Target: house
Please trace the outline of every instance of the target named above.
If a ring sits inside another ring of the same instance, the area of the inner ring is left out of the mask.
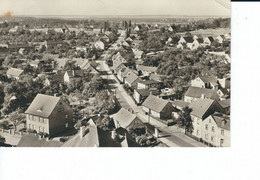
[[[144,76],[150,76],[152,74],[156,74],[158,68],[156,67],[148,66],[138,65],[136,68],[138,72],[139,73],[143,75]]]
[[[38,68],[38,66],[40,62],[40,60],[31,60],[29,63],[30,66],[34,68]]]
[[[100,50],[104,50],[105,48],[105,44],[100,40],[96,42],[95,43],[94,45],[96,49]]]
[[[220,88],[217,92],[218,96],[219,94],[220,100],[224,100],[230,98],[230,92],[225,88]]]
[[[88,124],[85,128],[85,126],[80,127],[79,133],[78,133],[72,137],[61,146],[63,147],[98,147],[100,146],[100,142],[99,139],[100,139],[97,126],[96,125],[92,119],[91,119],[86,123]]]
[[[218,79],[216,77],[210,76],[198,76],[198,77],[191,81],[191,86],[196,87],[205,88],[209,89],[218,90],[219,88]]]
[[[218,95],[216,90],[214,90],[203,88],[190,86],[186,92],[184,96],[184,101],[190,103],[194,101],[194,100],[201,99],[208,99],[219,100],[219,95]]]
[[[207,36],[209,37],[205,37],[204,40],[204,45],[207,46],[207,45],[210,46],[211,44],[214,40],[215,39],[211,36]]]
[[[211,115],[216,112],[224,112],[223,108],[222,108],[216,100],[206,99],[198,99],[200,100],[196,100],[190,103],[188,107],[192,110],[190,114],[191,116],[193,126],[193,130],[191,135],[196,139],[201,141],[202,135],[203,121],[210,115]]]
[[[108,43],[110,40],[108,36],[107,35],[103,35],[101,38],[102,40]]]
[[[225,36],[226,40],[230,40],[231,38],[231,33],[227,33],[223,36]]]
[[[211,146],[218,147],[230,147],[230,117],[226,115],[219,113],[214,113],[206,118],[203,122],[202,125],[202,135],[201,137],[203,142]]]
[[[30,135],[23,135],[17,145],[17,147],[61,147],[63,143],[54,139],[50,139],[48,140],[44,138],[39,138],[38,136]]]
[[[141,27],[142,26],[138,25],[133,29],[136,31],[140,31]]]
[[[188,47],[192,50],[197,50],[201,45],[202,47],[203,41],[202,39],[196,39],[192,42],[194,43],[188,43],[187,46]]]
[[[166,100],[164,100],[155,96],[151,94],[150,94],[143,103],[142,105],[144,113],[145,112],[149,114],[147,115],[152,115],[154,117],[162,119],[166,119],[171,118],[174,108],[170,102]]]
[[[143,51],[136,49],[132,48],[132,50],[136,59],[141,59],[143,54]]]
[[[175,100],[171,102],[173,106],[174,107],[178,109],[179,110],[183,110],[184,107],[188,107],[190,103],[186,102],[182,100]]]
[[[141,81],[137,83],[137,89],[143,89],[156,88],[162,83],[154,80],[148,80],[146,81]]]
[[[64,74],[60,73],[62,74],[58,74],[50,75],[45,78],[44,85],[47,86],[51,86],[55,84],[60,84],[64,82]]]
[[[32,102],[28,108],[25,113],[26,115],[26,123],[27,129],[35,130],[37,133],[41,132],[49,134],[51,136],[57,133],[65,131],[68,128],[72,126],[73,111],[71,109],[61,98],[62,97],[48,96],[50,95],[37,94],[37,95]]]
[[[200,35],[194,35],[193,38],[193,40],[202,39],[204,38]]]
[[[193,43],[193,41],[194,41],[192,37],[188,36],[186,37],[181,37],[179,41],[178,40],[178,44],[184,44]]]
[[[15,68],[11,68],[7,70],[9,71],[6,72],[7,77],[9,78],[13,78],[17,80],[19,80],[24,71],[20,69]]]
[[[125,109],[126,108],[122,108],[114,115],[113,116],[113,120],[116,128],[121,128],[119,127],[126,129],[128,132],[131,129],[138,127],[145,127],[145,126],[141,120],[134,114],[133,114]]]
[[[219,103],[224,110],[226,114],[230,114],[230,99],[231,98],[219,101]]]
[[[174,26],[169,26],[168,31],[172,32],[176,31],[176,27]]]
[[[117,78],[121,81],[119,82],[124,83],[125,82],[125,78],[126,78],[128,73],[132,71],[127,67],[122,67],[117,73]]]
[[[224,35],[220,35],[216,37],[215,40],[222,44],[223,42],[223,41],[227,40],[226,39]]]
[[[81,80],[84,75],[85,75],[85,71],[83,70],[69,70],[65,72],[64,77],[64,83],[68,83],[68,84],[73,82]]]
[[[131,87],[137,87],[137,83],[142,80],[132,71],[130,71],[127,75],[125,79],[125,83],[129,85]]]
[[[222,79],[218,79],[218,81],[221,87],[224,88],[230,89],[230,81],[231,81],[230,77],[223,77]]]
[[[152,89],[134,89],[134,92],[133,97],[136,103],[137,105],[138,103],[138,105],[143,103],[147,97],[151,94],[155,96],[157,96],[161,93],[155,88],[150,88]]]

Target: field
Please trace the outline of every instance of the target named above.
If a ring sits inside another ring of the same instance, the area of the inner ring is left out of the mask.
[[[214,37],[219,35],[223,35],[227,33],[228,33],[232,32],[230,30],[230,28],[219,28],[217,29],[208,29],[202,30],[202,29],[195,31],[191,31],[189,32],[193,35],[211,36],[213,36]],[[175,33],[178,35],[184,35],[185,33],[185,32],[183,33]]]

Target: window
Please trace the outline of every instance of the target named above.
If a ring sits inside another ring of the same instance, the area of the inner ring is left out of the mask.
[[[214,126],[212,126],[212,132],[216,131],[215,130]]]
[[[35,128],[34,124],[33,126],[32,124],[32,130],[36,129]]]
[[[209,123],[211,123],[211,119],[209,119]]]
[[[199,135],[199,130],[197,130],[197,135]]]
[[[214,141],[214,136],[212,136],[211,139],[211,141]]]
[[[208,140],[208,134],[205,134],[205,139]]]
[[[45,128],[43,126],[42,131],[44,134],[45,132]]]
[[[224,139],[221,139],[220,144],[222,146],[224,142]]]
[[[68,128],[68,123],[67,124],[66,122],[65,127]]]
[[[64,110],[64,108],[63,107],[60,107],[56,110],[59,112],[65,111]]]
[[[208,129],[208,125],[206,123],[205,128],[207,131]]]
[[[224,130],[221,130],[221,135],[224,135]]]
[[[66,114],[65,116],[66,120],[68,118],[68,114]]]

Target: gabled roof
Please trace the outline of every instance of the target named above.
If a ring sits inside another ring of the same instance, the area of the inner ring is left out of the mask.
[[[51,114],[54,109],[60,100],[60,97],[56,97],[42,94],[37,94],[37,95],[34,99],[31,104],[28,108],[25,113],[28,114],[44,117],[48,118]]]
[[[130,84],[134,83],[138,78],[139,80],[139,78],[134,72],[130,71],[130,72],[126,77],[125,81],[129,83]]]
[[[216,101],[209,99],[199,99],[197,100],[196,100],[189,104],[189,108],[193,109],[192,110],[191,115],[193,115],[202,119],[206,113],[212,106],[213,109],[212,104]]]
[[[203,93],[205,96],[205,98],[214,99],[219,99],[219,95],[218,95],[216,90],[214,90],[203,88],[190,86],[186,92],[185,95],[186,96],[197,98],[200,98],[202,95]]]
[[[142,105],[148,108],[157,112],[161,112],[165,107],[168,103],[172,106],[170,102],[166,100],[159,98],[153,95],[149,95],[147,99],[146,99]]]
[[[219,104],[224,108],[230,107],[230,99],[226,99],[226,100],[219,101]]]
[[[39,137],[38,136],[30,135],[23,135],[18,144],[17,143],[17,147],[61,147],[62,145],[62,143],[61,142],[56,140],[52,140],[46,141],[46,139],[42,138],[44,139],[39,139]]]
[[[215,39],[211,36],[206,37],[211,41],[209,42],[213,42],[214,40]]]
[[[160,94],[160,92],[156,90],[142,89],[135,89],[140,95],[144,97],[148,97],[150,94],[151,92],[153,96],[154,94],[155,96]]]
[[[152,72],[156,72],[157,71],[157,67],[148,66],[138,65],[137,67],[137,71],[143,71]]]
[[[230,131],[230,117],[226,115],[218,113],[214,113],[212,116],[216,123],[219,128],[222,128],[227,130]]]
[[[134,119],[139,118],[136,115],[131,113],[124,108],[121,108],[113,117],[114,121],[118,122],[119,123],[121,127],[126,128],[129,126]]]
[[[189,106],[190,103],[180,100],[176,100],[171,102],[174,107],[178,107],[183,108]]]
[[[192,37],[190,36],[186,36],[188,37],[183,37],[187,44],[188,43],[192,43],[194,41]]]
[[[200,79],[205,83],[212,83],[217,84],[217,78],[213,76],[199,76]]]
[[[115,70],[122,64],[122,62],[118,60],[114,60],[116,61],[113,61],[113,65],[112,69]]]
[[[62,147],[98,147],[99,145],[99,136],[98,132],[97,127],[91,118],[88,122],[89,125],[87,127],[89,131],[81,138],[80,134],[77,134],[63,144]]]
[[[15,68],[12,68],[8,69],[9,70],[5,73],[8,75],[14,77],[19,77],[23,72],[23,70]]]
[[[138,83],[142,84],[149,85],[155,84],[159,84],[161,82],[153,80],[152,80],[149,80],[145,81],[141,81]]]

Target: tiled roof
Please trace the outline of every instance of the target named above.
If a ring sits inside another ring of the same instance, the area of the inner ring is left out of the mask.
[[[157,71],[157,67],[148,66],[138,65],[137,67],[137,71],[143,71],[152,72],[156,72]]]
[[[217,78],[212,76],[199,76],[200,79],[205,83],[210,83],[208,82],[213,83],[217,83]]]
[[[7,70],[9,71],[6,72],[6,74],[11,76],[14,77],[19,77],[23,72],[23,70],[15,68],[11,68]]]
[[[145,81],[140,81],[139,83],[147,85],[155,84],[159,84],[160,82],[153,80],[149,80]]]
[[[156,90],[141,89],[136,89],[136,90],[140,95],[144,97],[148,97],[150,94],[151,91],[152,95],[156,95],[155,96],[160,94],[161,93]]]
[[[125,109],[126,108],[121,108],[113,117],[114,121],[119,123],[121,127],[126,128],[128,127],[126,126],[129,126],[134,119],[139,118],[134,114],[133,114]]]
[[[62,143],[57,140],[52,140],[46,141],[46,139],[42,138],[44,139],[39,139],[39,137],[38,136],[30,135],[23,135],[21,139],[17,145],[17,147],[61,147],[63,143]]]
[[[205,96],[205,98],[214,99],[219,99],[219,97],[216,90],[214,90],[203,88],[190,86],[187,91],[186,90],[185,96],[197,98],[201,98],[202,94],[206,95]]]
[[[60,100],[60,97],[48,96],[50,95],[37,94],[37,95],[34,99],[31,104],[28,108],[25,113],[43,117],[49,117],[52,112]]]
[[[176,100],[171,102],[174,107],[179,107],[183,108],[189,106],[190,103],[182,101],[183,100]]]
[[[134,72],[130,71],[130,72],[126,77],[125,81],[129,83],[130,84],[134,83],[138,78],[139,80],[139,78]]]
[[[148,108],[157,112],[161,112],[168,103],[172,104],[168,101],[160,98],[157,98],[157,97],[153,95],[149,95],[147,99],[146,99],[142,105]]]
[[[87,127],[89,131],[81,139],[80,134],[77,134],[63,144],[62,147],[98,147],[99,145],[99,136],[98,132],[97,127],[91,118],[88,122],[90,124]]]
[[[219,101],[219,104],[224,108],[230,107],[230,99],[226,99],[226,100]]]
[[[215,112],[212,116],[216,123],[219,128],[222,128],[230,131],[230,118],[227,116],[223,114],[216,113]]]
[[[192,37],[188,36],[187,37],[183,37],[187,44],[188,43],[192,43],[194,41]]]
[[[192,110],[191,115],[193,115],[202,119],[207,111],[208,111],[210,107],[211,109],[213,102],[214,104],[214,100],[208,99],[198,99],[200,100],[193,101],[193,102],[189,104],[189,108],[193,109]]]

